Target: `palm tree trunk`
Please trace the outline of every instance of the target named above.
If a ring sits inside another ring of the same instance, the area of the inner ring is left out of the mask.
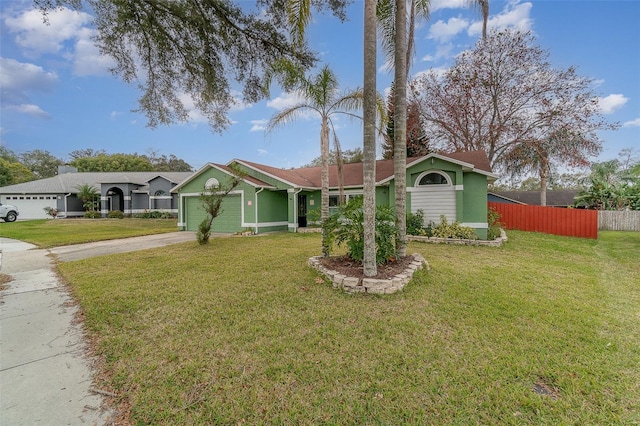
[[[407,81],[407,49],[406,12],[406,0],[396,0],[395,29],[395,73],[394,110],[394,177],[395,199],[395,210],[397,231],[396,238],[396,245],[397,255],[403,258],[406,254],[406,137],[407,101],[406,95]]]
[[[329,157],[330,153],[329,144],[329,131],[328,118],[325,116],[322,117],[321,132],[321,220],[323,224],[329,216]],[[322,229],[322,253],[323,257],[329,257],[329,248],[327,242],[328,239],[324,227]]]
[[[364,229],[363,274],[368,277],[377,275],[375,236],[375,177],[376,143],[376,51],[377,47],[376,32],[376,0],[365,0],[364,5],[364,79],[363,84],[364,88],[363,111],[363,162],[364,198],[363,203]]]

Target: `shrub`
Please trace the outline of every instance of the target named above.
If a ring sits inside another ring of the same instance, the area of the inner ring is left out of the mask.
[[[494,240],[501,236],[500,230],[503,225],[500,221],[500,215],[494,208],[490,208],[488,212],[488,231],[487,240]]]
[[[427,235],[427,231],[424,226],[424,212],[420,209],[415,213],[407,212],[406,229],[407,235],[423,236]]]
[[[199,225],[196,237],[199,244],[204,245],[209,243],[210,234],[211,230],[211,224],[207,217]]]
[[[100,212],[96,211],[86,211],[84,214],[84,218],[95,219],[101,218],[102,216]]]
[[[122,219],[124,218],[124,214],[122,211],[118,210],[112,210],[107,213],[107,217],[109,218]]]
[[[59,212],[57,208],[47,207],[43,208],[43,209],[47,215],[55,219],[57,216]]]
[[[321,213],[320,209],[312,209],[307,212],[307,226],[310,227],[317,227],[320,225]]]
[[[334,245],[346,245],[348,256],[357,261],[362,262],[364,257],[364,236],[362,198],[358,197],[341,207],[338,213],[332,215],[324,222],[323,227],[327,236],[326,240],[329,253],[333,250]],[[396,233],[395,218],[392,208],[386,206],[378,206],[376,210],[376,237],[376,263],[381,264],[395,259],[397,255],[395,247],[395,237]]]
[[[457,221],[451,224],[449,224],[445,216],[441,214],[441,223],[433,227],[432,230],[433,237],[443,238],[466,239],[477,239],[477,234],[473,228],[461,226]]]
[[[170,212],[164,211],[145,211],[141,213],[135,213],[131,216],[134,218],[149,219],[171,219],[175,216]]]

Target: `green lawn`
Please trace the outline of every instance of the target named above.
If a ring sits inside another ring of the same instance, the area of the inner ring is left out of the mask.
[[[189,243],[164,248],[60,264],[60,270],[83,307],[89,332],[95,337],[108,374],[98,386],[116,392],[124,405],[130,405],[131,424],[391,424],[515,424],[637,424],[640,420],[640,233],[601,233],[599,241],[511,231],[509,243],[500,248],[410,244],[408,253],[421,252],[433,269],[419,272],[403,292],[388,296],[349,295],[318,282],[305,261],[320,251],[320,237],[315,234],[277,234],[260,237],[213,239],[208,247]]]
[[[59,219],[57,220],[43,220],[21,221],[10,223],[0,223],[0,236],[28,242],[43,248],[115,239],[178,231],[176,219]]]

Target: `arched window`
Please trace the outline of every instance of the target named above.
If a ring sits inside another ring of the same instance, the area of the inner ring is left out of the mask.
[[[438,185],[451,185],[450,179],[446,173],[437,171],[432,171],[430,172],[426,172],[422,175],[421,175],[417,181],[417,186]]]
[[[166,195],[166,192],[163,190],[158,190],[153,194],[156,196],[162,196]]]
[[[214,178],[210,178],[206,181],[205,185],[205,189],[209,190],[209,189],[213,188],[217,188],[220,185],[218,180]]]

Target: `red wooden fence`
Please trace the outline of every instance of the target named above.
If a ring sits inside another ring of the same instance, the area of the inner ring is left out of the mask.
[[[549,234],[596,239],[598,230],[598,212],[594,210],[573,209],[502,203],[489,202],[488,207],[500,213],[500,221],[506,229],[540,232]]]

